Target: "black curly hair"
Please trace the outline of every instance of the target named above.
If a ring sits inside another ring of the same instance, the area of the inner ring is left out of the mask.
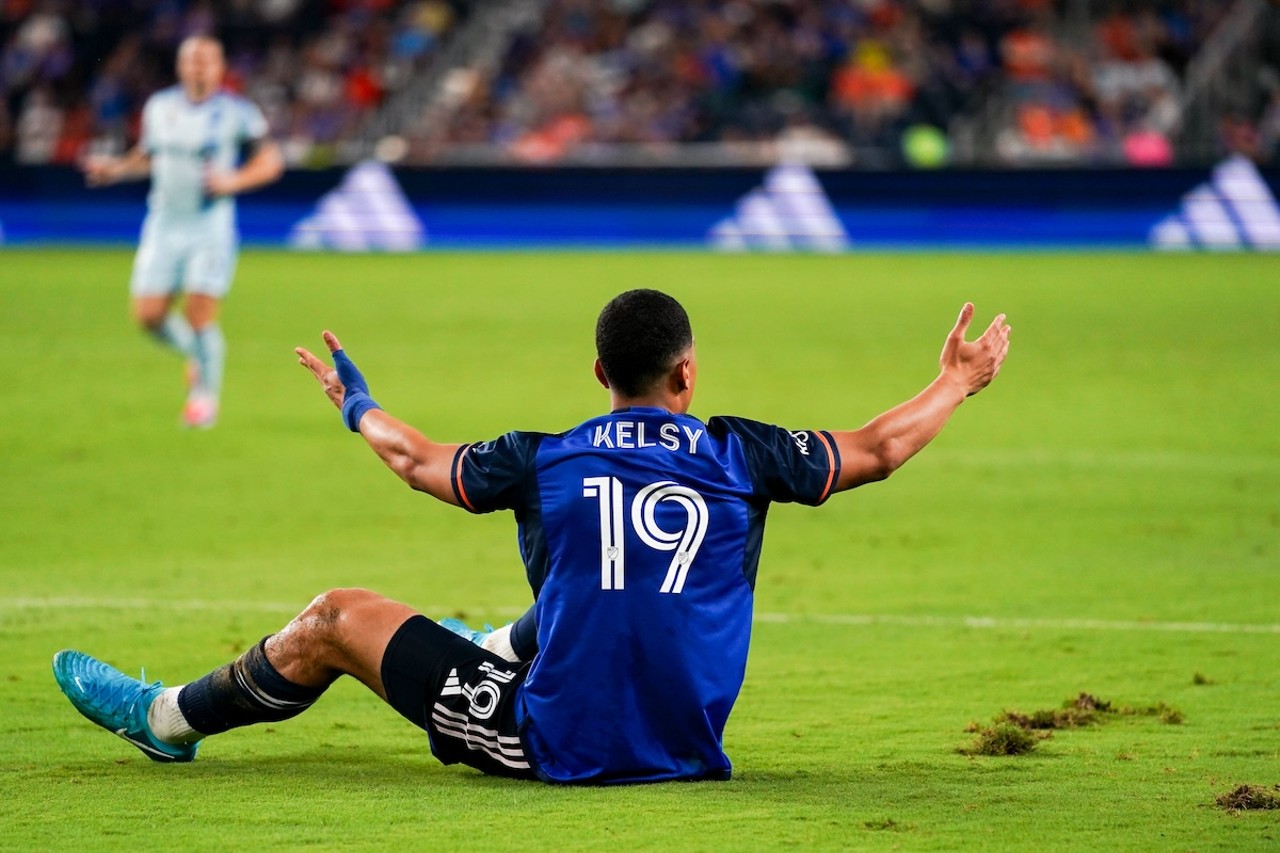
[[[634,289],[616,296],[602,310],[596,326],[596,347],[601,366],[611,388],[625,397],[639,397],[650,391],[656,382],[670,370],[694,342],[688,316],[680,303],[667,294],[651,289]]]

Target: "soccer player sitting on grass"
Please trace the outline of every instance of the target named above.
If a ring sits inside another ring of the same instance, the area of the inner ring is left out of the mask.
[[[732,767],[722,748],[723,729],[743,682],[765,514],[772,500],[820,505],[833,493],[885,478],[935,437],[963,400],[993,381],[1006,355],[1010,330],[1000,314],[975,342],[964,341],[974,308],[967,303],[942,348],[940,375],[916,396],[853,431],[788,430],[740,418],[698,419],[688,414],[698,371],[688,316],[674,299],[651,289],[625,292],[606,305],[597,322],[595,376],[609,392],[609,412],[557,435],[514,431],[484,444],[438,444],[376,406],[362,377],[331,332],[323,334],[336,369],[302,348],[296,351],[351,428],[407,485],[475,513],[511,508],[518,522],[520,551],[535,598],[536,654],[529,663],[512,664],[399,603],[362,589],[337,589],[319,595],[291,622],[234,661],[183,687],[150,686],[80,652],[60,651],[52,662],[59,686],[81,713],[160,761],[191,761],[200,738],[252,723],[284,720],[308,709],[340,675],[353,675],[426,733],[435,756],[445,764],[462,762],[487,773],[556,782],[611,783],[728,778]]]

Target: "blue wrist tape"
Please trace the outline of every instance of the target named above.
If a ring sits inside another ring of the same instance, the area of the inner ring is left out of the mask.
[[[332,355],[336,371],[345,389],[341,413],[344,424],[353,432],[358,432],[360,419],[369,410],[382,408],[369,396],[367,383],[362,374],[343,350],[336,350]]]
[[[366,392],[358,390],[354,391],[348,388],[345,394],[341,413],[344,424],[353,432],[359,432],[359,423],[364,414],[371,410],[382,408],[370,398]]]
[[[353,390],[366,394],[370,393],[367,384],[362,374],[343,350],[338,350],[332,353],[335,368],[339,378],[349,395]]]

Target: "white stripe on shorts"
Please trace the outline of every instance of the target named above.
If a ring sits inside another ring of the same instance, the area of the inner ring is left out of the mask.
[[[529,769],[530,766],[526,758],[519,738],[498,735],[496,731],[484,728],[471,722],[468,718],[437,703],[433,706],[432,719],[440,733],[451,736],[463,741],[468,748],[485,753],[500,763],[515,769]]]

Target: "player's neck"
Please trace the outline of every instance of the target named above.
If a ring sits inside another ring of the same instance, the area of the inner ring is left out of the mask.
[[[661,409],[676,414],[687,414],[691,405],[696,370],[691,353],[674,366],[667,376],[654,382],[646,392],[632,396],[622,394],[608,382],[600,362],[596,361],[595,370],[598,381],[610,392],[610,411],[636,407]]]
[[[193,104],[201,104],[212,98],[219,91],[218,87],[197,89],[189,88],[184,88],[184,92],[188,101]]]
[[[610,411],[615,412],[623,409],[634,408],[655,408],[678,414],[687,414],[690,402],[686,395],[675,395],[667,393],[658,393],[636,397],[627,397],[614,393],[610,393]]]

